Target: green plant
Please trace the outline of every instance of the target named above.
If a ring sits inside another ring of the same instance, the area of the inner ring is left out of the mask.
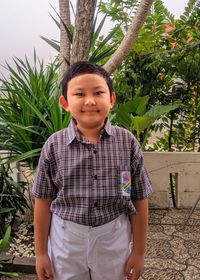
[[[174,24],[174,28],[170,32],[165,40],[168,52],[168,56],[163,66],[166,70],[166,65],[170,65],[174,76],[172,86],[169,93],[164,93],[160,102],[174,102],[178,99],[181,100],[182,106],[177,110],[170,114],[167,120],[163,119],[162,123],[158,126],[164,128],[165,136],[159,139],[154,145],[154,149],[158,150],[181,151],[199,151],[200,149],[200,99],[199,93],[200,83],[200,74],[199,70],[200,58],[200,37],[198,31],[200,27],[200,18],[199,1],[192,0],[188,3],[183,14]],[[155,129],[159,129],[157,125]]]
[[[26,183],[20,181],[16,183],[11,176],[13,173],[11,169],[9,164],[6,164],[1,162],[0,167],[0,203],[1,207],[0,212],[0,236],[1,238],[4,234],[4,230],[6,226],[6,225],[9,221],[10,226],[11,224],[12,226],[15,220],[18,215],[24,215],[25,213],[25,209],[29,208],[25,194],[26,187]]]
[[[166,106],[178,103],[179,101],[182,105],[161,117],[160,121],[153,123],[150,127],[150,131],[157,130],[162,131],[165,135],[160,142],[155,144],[153,149],[178,150],[186,150],[191,151],[200,150],[200,136],[199,91],[199,86],[200,76],[199,71],[200,55],[199,32],[200,22],[199,1],[190,1],[186,7],[182,16],[177,21],[174,17],[164,6],[162,0],[155,0],[148,17],[131,52],[121,66],[116,71],[114,77],[114,82],[118,103],[124,103],[136,97],[148,96],[148,101],[147,108],[150,109],[161,105]],[[129,0],[120,1],[114,0],[111,6],[109,2],[103,1],[103,11],[109,14],[115,22],[121,23],[125,29],[127,20],[123,21],[125,15],[126,20],[131,11],[131,4]],[[140,127],[151,122],[149,118],[147,120],[136,117],[135,122],[138,132]],[[114,37],[118,36],[118,40],[123,38],[123,34],[116,33]],[[141,140],[145,139],[141,133]],[[130,115],[127,121],[131,122]],[[128,116],[125,112],[124,119]],[[132,7],[139,1],[136,1]]]
[[[165,114],[173,110],[174,110],[180,106],[180,104],[164,105],[156,105],[148,110],[148,106],[149,96],[145,96],[141,97],[134,97],[133,99],[126,102],[118,107],[112,121],[126,128],[135,134],[137,138],[141,143],[143,150],[147,142],[148,135],[151,128],[154,122],[159,119]]]
[[[11,226],[8,226],[5,232],[4,238],[0,239],[0,254],[5,251],[6,248],[8,244],[10,238],[11,232]],[[11,277],[18,276],[18,273],[12,272],[5,272],[3,271],[3,267],[6,262],[6,260],[3,260],[0,256],[0,275],[8,276]],[[0,207],[0,213],[5,210],[2,210]]]
[[[37,62],[36,53],[34,53],[34,64],[32,67],[26,57],[24,61],[15,57],[14,61],[16,70],[7,64],[7,68],[9,71],[9,77],[0,79],[1,84],[0,91],[0,143],[1,149],[9,151],[8,162],[20,162],[34,170],[37,165],[42,146],[48,137],[55,132],[66,127],[70,119],[70,114],[64,112],[59,104],[57,96],[59,95],[58,79],[57,74],[57,65],[51,64],[46,67],[45,68],[42,62]]]

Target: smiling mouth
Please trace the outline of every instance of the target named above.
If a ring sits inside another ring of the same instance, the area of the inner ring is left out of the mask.
[[[86,110],[88,111],[82,110],[83,113],[95,113],[100,111],[98,110]]]

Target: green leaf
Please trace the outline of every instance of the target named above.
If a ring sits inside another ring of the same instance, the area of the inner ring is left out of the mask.
[[[11,211],[15,209],[16,208],[0,208],[0,214],[6,213]],[[2,195],[1,193],[0,196]]]
[[[45,37],[41,36],[39,37],[44,40],[46,42],[58,52],[60,52],[60,46],[55,40],[51,40]]]
[[[132,118],[132,128],[136,131],[138,136],[139,136],[139,134],[149,127],[155,120],[156,119],[151,117],[145,116],[137,116]]]
[[[27,105],[29,109],[32,109],[39,118],[46,126],[51,132],[52,128],[52,127],[49,121],[46,120],[44,116],[38,109],[37,104],[34,104],[31,102],[30,101],[26,96],[24,96],[22,97],[24,101]]]
[[[7,124],[13,127],[19,128],[26,131],[36,134],[40,135],[40,133],[39,132],[35,130],[33,126],[27,126],[26,128],[26,126],[14,123],[7,122]]]
[[[133,122],[133,119],[131,115],[133,113],[138,115],[142,115],[146,110],[146,106],[148,102],[149,98],[148,96],[143,96],[145,97],[136,97],[132,100],[120,105],[116,112],[116,114],[114,120],[119,124],[117,125],[121,125],[131,131],[132,131]]]
[[[146,96],[142,97],[136,97],[132,100],[130,101],[128,101],[122,105],[121,106],[122,110],[127,112],[130,113],[134,113],[138,115],[143,115],[146,111],[146,107],[148,103],[149,99],[149,96]]]
[[[90,49],[92,49],[94,47],[95,43],[99,36],[103,26],[105,22],[106,16],[106,15],[103,17],[96,30],[95,31],[95,26],[97,21],[97,17],[98,13],[95,18],[93,26],[93,30],[90,43]]]
[[[29,151],[17,156],[13,156],[10,160],[7,160],[8,163],[12,163],[17,162],[23,161],[22,162],[30,158],[37,156],[39,156],[41,152],[41,148],[39,148]]]
[[[125,128],[129,130],[131,129],[131,126],[132,122],[130,114],[129,115],[126,111],[122,110],[117,110],[115,117],[113,117],[115,123],[119,125],[119,126],[123,126]]]
[[[114,53],[115,49],[115,48],[118,43],[117,43],[113,45],[108,47],[107,49],[104,49],[98,54],[94,57],[93,56],[89,58],[89,61],[96,63],[98,63],[98,62],[103,60],[104,59],[109,57]]]
[[[0,271],[0,275],[2,275],[10,277],[15,277],[19,276],[19,274],[15,272],[6,272]],[[2,267],[3,267],[3,266],[2,265]]]
[[[72,45],[73,37],[73,32],[69,29],[71,28],[68,28],[58,12],[53,8],[53,5],[52,7],[53,9],[59,18],[64,27],[67,34],[69,40]],[[54,21],[59,28],[60,28],[60,23],[52,16],[51,16]]]
[[[9,239],[11,234],[11,226],[7,226],[9,227],[7,228],[4,236],[3,239],[0,240],[0,252],[1,252],[5,249],[8,244]]]
[[[168,113],[173,110],[178,109],[176,108],[180,107],[180,104],[176,104],[172,105],[157,105],[152,108],[147,112],[146,112],[144,116],[148,116],[154,118],[158,118],[164,114]]]
[[[51,17],[59,29],[60,29],[60,23],[50,14]]]
[[[109,40],[110,40],[120,27],[118,26],[117,26],[102,40],[104,41],[100,42],[98,46],[95,50],[91,55],[89,59],[91,60],[89,61],[94,61],[96,56],[97,56],[99,52],[103,49]]]

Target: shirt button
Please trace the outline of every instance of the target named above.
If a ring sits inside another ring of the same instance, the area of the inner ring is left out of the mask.
[[[94,175],[94,179],[97,180],[97,175]]]
[[[98,202],[94,202],[94,207],[97,208],[98,206]]]

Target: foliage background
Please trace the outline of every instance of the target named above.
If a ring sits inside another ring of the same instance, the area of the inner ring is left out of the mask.
[[[144,150],[169,151],[200,151],[200,99],[199,95],[200,77],[199,67],[200,63],[200,16],[199,1],[190,0],[182,16],[176,20],[172,14],[165,8],[161,0],[156,0],[135,44],[130,53],[121,65],[112,76],[117,94],[117,104],[110,116],[113,123],[120,125],[128,129],[136,135]],[[58,98],[60,91],[58,80],[58,58],[52,63],[45,65],[37,59],[35,50],[33,67],[25,56],[25,59],[14,58],[15,67],[7,66],[9,77],[0,79],[0,150],[9,150],[8,158],[0,158],[1,169],[0,174],[2,179],[5,174],[5,168],[7,168],[7,178],[11,178],[12,172],[10,165],[14,161],[35,171],[41,149],[46,139],[53,133],[67,126],[71,116],[62,111],[58,103]],[[104,65],[121,41],[128,26],[130,19],[134,14],[139,1],[118,0],[102,1],[98,8],[105,16],[99,24],[94,25],[90,45],[89,60]],[[1,179],[0,182],[1,207],[11,210],[0,214],[4,226],[9,215],[14,219],[16,214],[20,209],[18,202],[22,199],[15,195],[18,187],[12,181]],[[109,17],[114,24],[113,28],[107,36],[101,35],[101,30],[104,23],[105,17]],[[16,188],[9,194],[11,199],[15,196],[17,202],[10,206],[6,203],[5,190]],[[48,43],[59,51],[59,43],[45,38]],[[150,135],[157,135],[158,131],[160,136],[155,142],[149,143]],[[66,28],[67,35],[73,37],[73,26],[69,29]],[[22,197],[26,186],[21,185],[20,190]],[[59,18],[54,20],[58,26]]]

